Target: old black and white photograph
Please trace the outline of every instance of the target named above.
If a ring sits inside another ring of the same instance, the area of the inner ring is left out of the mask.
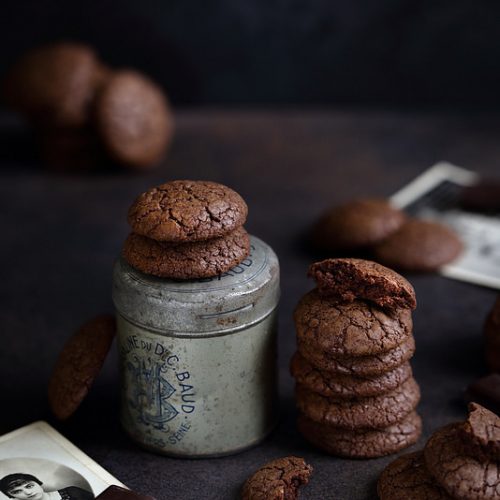
[[[123,485],[49,425],[45,422],[39,421],[0,437],[0,499],[39,500],[91,500],[111,485]]]

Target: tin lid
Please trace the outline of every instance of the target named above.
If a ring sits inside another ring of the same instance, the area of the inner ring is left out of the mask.
[[[249,257],[227,272],[219,276],[195,280],[169,280],[144,274],[129,265],[121,258],[115,263],[113,277],[113,301],[119,314],[132,323],[162,335],[179,337],[208,336],[229,333],[234,330],[247,327],[262,320],[276,307],[279,297],[279,264],[276,254],[268,245],[258,238],[251,236],[251,248]]]

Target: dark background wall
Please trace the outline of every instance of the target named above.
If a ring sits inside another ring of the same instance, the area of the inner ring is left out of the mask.
[[[93,44],[105,60],[115,66],[134,66],[147,72],[162,84],[176,104],[366,105],[404,107],[422,107],[485,108],[500,107],[500,2],[492,0],[358,0],[94,0],[86,1],[2,0],[0,21],[0,74],[24,50],[40,42],[62,39],[82,40]]]

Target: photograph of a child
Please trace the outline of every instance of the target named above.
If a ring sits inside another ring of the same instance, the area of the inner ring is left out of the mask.
[[[27,426],[0,437],[0,500],[16,499],[25,500],[92,500],[111,485],[125,486],[45,422],[36,422]]]
[[[40,479],[34,475],[23,473],[13,473],[0,478],[0,491],[8,497],[23,500],[27,499],[38,500],[91,500],[95,498],[91,492],[78,486],[69,486],[58,489],[48,489]]]

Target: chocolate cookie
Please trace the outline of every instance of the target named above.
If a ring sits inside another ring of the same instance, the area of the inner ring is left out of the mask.
[[[348,375],[363,376],[375,376],[393,370],[410,359],[413,355],[415,351],[415,343],[414,338],[411,334],[402,343],[391,350],[378,355],[368,356],[340,356],[336,357],[328,356],[316,349],[307,342],[298,340],[297,344],[298,350],[307,360],[318,368],[328,372]]]
[[[374,247],[373,251],[377,261],[385,265],[398,269],[417,272],[434,271],[457,258],[463,250],[463,245],[455,233],[451,230],[439,223],[415,219],[407,222],[398,230]]]
[[[356,298],[372,302],[383,308],[396,309],[416,309],[416,300],[414,288],[407,280],[394,271],[375,262],[361,259],[347,258],[338,258],[336,259],[327,259],[313,264],[309,267],[308,276],[314,278],[321,295],[333,297],[342,302],[353,302]]]
[[[246,258],[250,251],[250,240],[248,234],[242,226],[227,235],[205,241],[189,243],[177,243],[159,242],[132,232],[125,242],[122,254],[125,260],[132,266],[144,273],[166,278],[177,279],[191,279],[212,277],[226,272]]]
[[[130,208],[128,215],[128,221],[135,233],[160,241],[181,242],[205,240],[227,234],[244,224],[247,216],[247,205],[239,194],[224,185],[208,181],[175,180],[150,189],[138,197]]]
[[[298,416],[298,429],[305,438],[314,445],[330,454],[353,458],[375,458],[394,453],[415,443],[421,434],[422,424],[421,420],[416,412],[412,412],[399,423],[386,428],[378,430],[348,430],[316,422],[303,415]]]
[[[300,353],[296,352],[292,358],[291,363],[291,373],[298,383],[308,390],[322,395],[328,397],[352,399],[352,398],[373,396],[394,390],[402,383],[412,376],[411,365],[407,362],[392,370],[384,373],[380,375],[367,377],[349,375],[345,375],[322,371],[316,368],[307,361]]]
[[[383,470],[377,485],[377,490],[380,500],[453,500],[434,480],[427,470],[422,452],[418,452],[403,455],[392,462]]]
[[[90,105],[98,89],[103,83],[106,73],[92,49],[82,44],[64,42],[33,49],[20,58],[6,77],[4,91],[7,102],[12,108],[27,115],[35,121],[58,126],[75,127],[88,123],[90,116]]]
[[[426,466],[439,484],[447,491],[450,496],[459,500],[500,500],[500,462],[491,460],[482,460],[477,457],[468,454],[462,441],[463,423],[448,425],[434,433],[425,446],[424,453]]]
[[[68,418],[76,410],[87,394],[94,379],[101,369],[114,337],[116,328],[114,316],[102,315],[86,323],[67,341],[56,362],[49,381],[48,390],[49,404],[54,415],[61,420]]]
[[[406,339],[412,333],[412,324],[411,311],[407,309],[402,309],[394,311],[385,311],[374,305],[361,301],[355,301],[345,304],[340,304],[331,298],[321,296],[316,288],[302,297],[294,312],[294,318],[298,340],[310,344],[312,348],[322,352],[329,356],[358,356],[373,355],[388,351],[394,348]]]
[[[291,456],[274,460],[264,465],[247,480],[244,485],[241,496],[241,500],[296,500],[298,497],[298,488],[303,485],[308,483],[312,471],[312,467],[305,463],[304,459],[297,457]]]
[[[350,429],[383,429],[401,421],[416,408],[420,398],[420,391],[418,385],[413,378],[409,378],[395,390],[378,396],[348,400],[337,398],[328,398],[312,392],[300,384],[296,384],[296,399],[297,405],[301,412],[314,421],[327,424],[332,426]]]
[[[500,297],[498,297],[492,309],[487,318],[484,328],[485,357],[488,368],[493,372],[500,372]]]
[[[495,461],[500,461],[500,419],[497,415],[483,407],[475,403],[469,403],[469,415],[462,429],[464,436],[463,442],[471,444],[472,454],[481,453]]]
[[[107,81],[99,93],[95,103],[95,117],[99,133],[106,150],[117,162],[134,167],[142,168],[151,166],[158,162],[164,154],[172,138],[173,130],[173,119],[165,96],[160,88],[141,73],[130,71],[116,71]]]
[[[332,251],[339,250],[347,250],[370,246],[379,242],[394,232],[404,223],[406,216],[403,212],[393,206],[385,199],[364,199],[350,202],[330,209],[322,216],[314,228],[312,237],[316,246]]]

